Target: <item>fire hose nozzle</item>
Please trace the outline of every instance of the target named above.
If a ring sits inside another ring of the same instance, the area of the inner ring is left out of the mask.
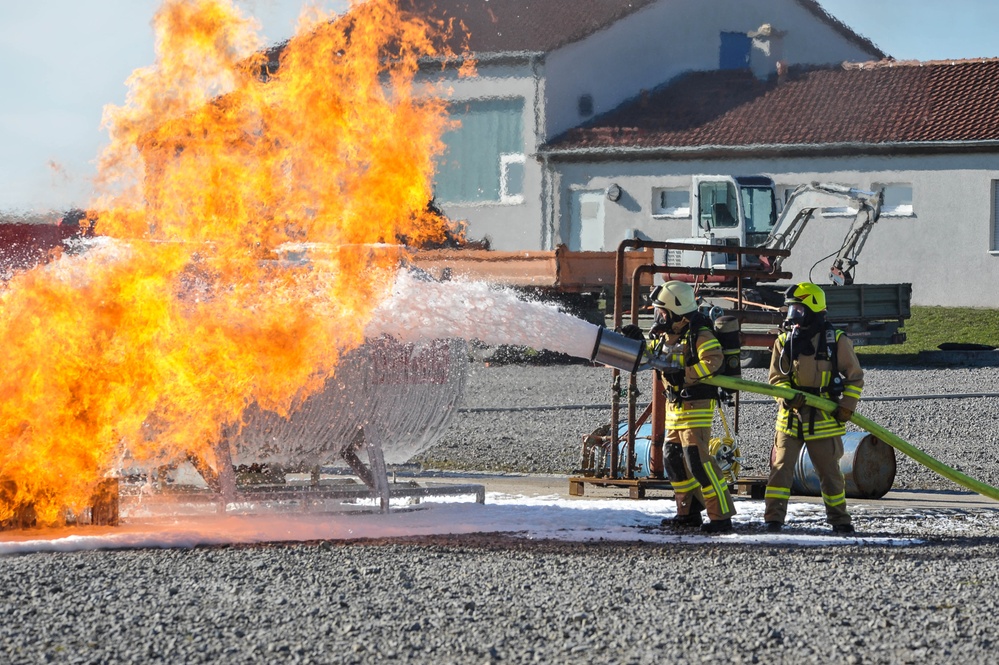
[[[636,340],[602,327],[598,329],[594,347],[590,360],[622,371],[632,373],[638,371],[645,356],[646,346],[644,340]]]

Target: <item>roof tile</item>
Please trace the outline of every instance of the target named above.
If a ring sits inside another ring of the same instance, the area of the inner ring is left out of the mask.
[[[650,94],[645,104],[636,99],[556,139],[548,147],[560,149],[632,147],[661,148],[707,146],[802,145],[849,143],[881,144],[915,142],[999,140],[999,59],[923,63],[886,61],[828,68],[791,68],[786,75],[760,82],[748,71],[691,72]]]

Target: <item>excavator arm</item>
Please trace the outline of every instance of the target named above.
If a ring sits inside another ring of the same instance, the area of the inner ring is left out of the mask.
[[[853,268],[858,264],[857,257],[860,253],[873,226],[878,221],[883,203],[883,190],[876,193],[864,192],[858,192],[860,204],[857,214],[831,267],[829,276],[832,283],[840,286],[853,283]]]
[[[868,192],[836,184],[812,183],[797,187],[789,198],[763,247],[770,249],[790,250],[797,242],[804,228],[818,210],[827,207],[848,206],[857,211],[853,222],[832,264],[830,278],[834,284],[849,284],[853,282],[852,270],[857,264],[857,258],[873,226],[879,219],[883,196],[881,192]],[[777,257],[772,260],[770,269],[775,272],[780,270],[783,257]]]

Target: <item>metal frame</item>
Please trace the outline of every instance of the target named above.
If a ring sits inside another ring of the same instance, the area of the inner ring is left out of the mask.
[[[662,446],[665,440],[665,400],[660,391],[654,391],[651,405],[639,416],[637,412],[637,377],[631,373],[627,395],[627,419],[626,458],[623,470],[619,459],[621,410],[621,371],[615,368],[612,372],[612,395],[610,431],[602,436],[595,433],[584,437],[582,456],[584,463],[581,476],[569,477],[571,496],[583,496],[586,484],[627,487],[631,498],[642,499],[649,489],[672,489],[668,479],[661,477],[637,478],[635,474],[635,433],[648,417],[652,418],[652,448],[649,462],[662,464]],[[642,279],[646,276],[663,275],[694,276],[693,284],[719,279],[736,280],[736,316],[753,315],[745,312],[741,295],[745,280],[760,281],[776,281],[790,278],[791,274],[743,267],[743,256],[787,257],[791,251],[783,249],[749,248],[724,246],[723,252],[737,255],[736,270],[725,269],[661,266],[654,263],[640,265],[635,268],[630,280],[630,323],[638,325]],[[720,247],[712,245],[634,239],[623,240],[618,246],[615,275],[613,324],[616,329],[622,325],[625,278],[625,251],[637,249],[655,249],[708,252],[719,251]],[[736,396],[734,426],[738,432],[738,396]],[[605,450],[609,446],[610,464],[603,469],[603,461],[608,456]],[[593,450],[601,450],[598,467]],[[654,381],[657,386],[659,378],[657,370]],[[587,460],[594,460],[590,467],[586,467]],[[742,334],[744,342],[748,335]]]

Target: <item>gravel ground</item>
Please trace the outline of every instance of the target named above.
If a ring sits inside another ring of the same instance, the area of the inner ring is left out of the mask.
[[[453,469],[487,469],[533,473],[568,474],[579,468],[582,437],[609,420],[612,395],[612,371],[587,365],[523,366],[487,366],[478,364],[471,371],[463,409],[439,442],[416,459],[426,467]],[[862,404],[857,411],[947,465],[989,485],[999,486],[999,397],[878,401],[878,398],[930,395],[999,393],[999,368],[913,369],[867,368]],[[776,409],[772,399],[748,393],[741,396],[738,439],[744,475],[767,475]],[[895,485],[899,489],[960,489],[952,482],[898,453]],[[640,404],[651,400],[651,373],[639,375]],[[766,369],[745,370],[742,378],[766,383]],[[714,434],[723,432],[719,422]]]
[[[922,544],[814,546],[667,543],[551,542],[492,535],[265,546],[27,554],[0,559],[0,662],[169,663],[245,662],[372,663],[387,661],[431,663],[641,663],[682,662],[835,663],[993,663],[999,646],[999,559],[999,512],[885,512],[864,524],[879,533],[917,535]],[[580,437],[608,419],[606,408],[581,408],[610,403],[610,370],[577,365],[534,367],[475,365],[463,409],[438,444],[420,456],[425,466],[564,474],[577,468]],[[999,484],[999,400],[992,398],[864,402],[860,412],[946,463],[990,484]],[[869,369],[866,397],[999,391],[999,373],[994,369]],[[762,474],[772,426],[773,405],[745,400],[740,420],[740,442],[747,466]],[[957,489],[953,484],[900,458],[895,488]],[[751,370],[746,378],[763,380],[763,370]]]

